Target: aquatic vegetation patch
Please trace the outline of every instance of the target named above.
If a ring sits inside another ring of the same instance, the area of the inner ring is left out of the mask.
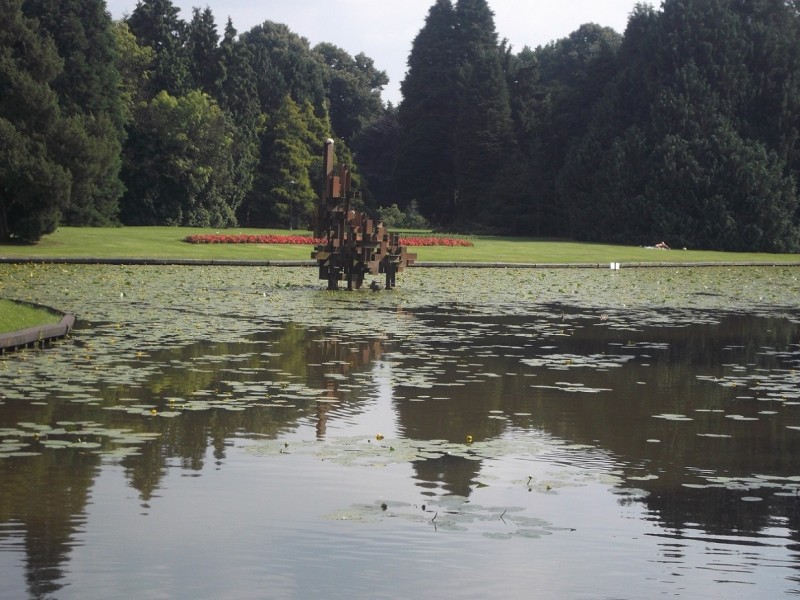
[[[587,368],[598,369],[617,368],[622,366],[628,361],[634,358],[632,355],[622,355],[594,354],[586,356],[570,354],[564,354],[554,353],[521,360],[522,363],[533,367],[540,367],[564,370],[576,368]]]
[[[509,507],[487,506],[471,503],[468,498],[452,496],[438,502],[434,501],[423,504],[415,504],[399,501],[378,500],[372,503],[357,504],[324,516],[327,520],[346,521],[361,523],[378,523],[388,519],[396,519],[431,528],[441,532],[462,533],[478,528],[486,538],[501,540],[517,537],[536,539],[571,530],[567,528],[557,527],[543,519],[522,514],[526,509],[522,507]]]
[[[751,476],[702,475],[703,483],[684,483],[683,487],[695,489],[702,489],[719,488],[731,491],[746,492],[761,492],[764,496],[769,495],[789,497],[796,497],[800,495],[800,476],[781,476],[761,474],[755,474]],[[741,500],[747,501],[748,496],[743,496]],[[763,500],[760,495],[756,500]],[[750,496],[751,501],[755,498]]]
[[[474,441],[470,435],[463,443],[444,440],[388,439],[383,436],[369,437],[333,437],[310,440],[260,440],[247,444],[246,451],[253,455],[276,458],[288,455],[310,456],[322,461],[345,466],[374,468],[420,461],[454,458],[479,462],[497,460],[507,456],[524,456],[528,461],[537,457],[551,457],[555,449],[562,458],[572,454],[576,455],[590,451],[591,447],[569,443],[565,441],[530,433]],[[611,486],[619,484],[621,479],[602,468],[587,468],[569,471],[559,470],[546,476],[530,477],[525,480],[511,480],[503,482],[504,485],[521,486],[530,491],[554,492],[563,488],[584,485],[588,482],[598,482]]]
[[[140,446],[160,436],[154,432],[137,432],[128,428],[109,428],[93,421],[60,421],[53,426],[39,423],[21,422],[14,428],[0,428],[0,459],[37,456],[48,450],[67,450],[86,451],[110,459],[117,459],[138,454]]]

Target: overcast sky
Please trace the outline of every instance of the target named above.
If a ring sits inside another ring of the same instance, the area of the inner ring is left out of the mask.
[[[405,74],[407,58],[414,38],[422,27],[434,0],[269,0],[260,2],[251,0],[173,0],[173,4],[181,9],[180,16],[185,22],[191,20],[193,6],[210,7],[217,21],[219,34],[223,32],[227,17],[231,18],[236,29],[241,33],[267,20],[285,24],[295,33],[308,39],[312,46],[320,42],[328,42],[340,47],[352,55],[362,52],[374,60],[376,68],[387,72],[391,82],[383,91],[383,98],[396,104],[400,101],[399,85]],[[582,24],[591,22],[611,27],[620,33],[624,32],[628,16],[637,0],[488,0],[495,15],[495,25],[500,39],[506,38],[517,51],[526,46],[535,47],[567,36]],[[130,13],[136,7],[136,0],[107,0],[108,10],[115,19]]]

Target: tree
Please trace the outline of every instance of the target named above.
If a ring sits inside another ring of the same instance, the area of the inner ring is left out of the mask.
[[[740,8],[749,4],[726,0],[703,2],[691,0],[666,0],[660,14],[640,8],[632,15],[620,54],[621,69],[601,101],[584,138],[574,147],[560,178],[560,191],[572,209],[575,234],[583,239],[643,243],[669,238],[674,245],[730,250],[788,251],[799,248],[797,191],[778,142],[747,117],[752,99],[764,91],[764,63],[754,69],[752,32],[762,30],[753,24],[756,13]],[[761,140],[750,137],[755,131]]]
[[[220,83],[218,101],[221,107],[228,112],[235,127],[232,156],[234,172],[233,176],[237,184],[237,197],[235,205],[240,206],[251,191],[259,161],[259,134],[263,132],[266,117],[260,110],[256,85],[256,77],[251,64],[251,54],[245,45],[237,39],[237,33],[229,17],[220,46],[220,59],[223,76]]]
[[[154,52],[150,46],[140,46],[125,21],[114,21],[111,28],[115,38],[115,61],[120,77],[119,89],[124,121],[126,124],[131,122],[133,115],[133,107],[145,99],[145,93],[149,70],[154,58]]]
[[[59,54],[64,61],[64,68],[52,83],[62,111],[69,121],[67,136],[63,141],[63,161],[71,173],[72,185],[69,204],[63,209],[63,221],[70,225],[106,225],[116,222],[119,208],[118,202],[123,190],[119,176],[121,144],[123,137],[124,109],[120,95],[120,76],[115,63],[115,36],[103,0],[26,0],[22,6],[26,14],[38,20],[41,31],[53,39]]]
[[[748,136],[761,141],[769,148],[773,149],[785,164],[788,171],[800,181],[800,89],[800,8],[799,4],[780,0],[760,0],[751,2],[738,2],[736,6],[741,15],[742,28],[750,43],[746,61],[752,75],[747,96],[740,111],[742,126]]]
[[[408,61],[408,70],[401,84],[402,100],[398,108],[399,136],[395,176],[399,190],[404,194],[399,205],[404,206],[412,199],[417,199],[421,213],[435,224],[446,223],[452,213],[453,201],[456,191],[452,137],[457,118],[459,63],[455,54],[456,40],[456,15],[451,0],[438,0],[430,9],[423,27],[414,39]]]
[[[189,59],[185,47],[186,23],[178,17],[180,9],[174,6],[170,0],[139,0],[135,8],[127,20],[128,25],[140,45],[149,46],[155,52],[149,79],[149,94],[151,98],[163,90],[174,96],[182,94],[191,88],[191,78],[189,70]]]
[[[208,7],[202,11],[195,6],[192,14],[192,18],[187,27],[186,37],[187,41],[187,52],[189,59],[189,71],[192,87],[203,91],[218,99],[220,86],[224,75],[219,46],[219,37],[212,11]]]
[[[454,208],[453,220],[458,223],[486,226],[502,226],[502,199],[498,195],[502,174],[517,157],[513,146],[512,124],[508,92],[492,13],[485,0],[460,0],[456,6],[457,32],[457,55],[462,57],[459,71],[458,114],[455,124],[453,144],[454,168],[458,193]]]
[[[368,123],[377,118],[382,112],[381,89],[389,82],[386,73],[375,68],[373,60],[361,52],[353,58],[344,50],[332,44],[322,43],[314,47],[314,52],[319,55],[327,68],[326,79],[326,94],[329,104],[329,112],[332,126],[337,135],[349,142]]]
[[[240,39],[248,49],[252,57],[252,62],[262,112],[269,114],[281,108],[287,95],[298,104],[309,102],[318,116],[323,118],[327,115],[324,85],[324,67],[311,49],[307,40],[290,31],[286,25],[267,21],[241,35]]]
[[[21,0],[0,0],[0,240],[34,242],[44,234],[54,231],[59,222],[61,211],[70,200],[70,176],[67,170],[59,161],[55,140],[66,125],[61,116],[57,97],[50,86],[64,67],[51,40],[41,35],[35,21],[24,16]]]
[[[568,211],[565,203],[559,202],[556,185],[559,174],[564,166],[568,150],[586,133],[597,100],[602,97],[605,87],[614,77],[618,68],[618,53],[623,38],[613,30],[592,23],[582,25],[567,37],[539,47],[534,51],[524,49],[511,65],[516,70],[523,69],[521,78],[517,74],[511,88],[511,106],[517,132],[516,142],[526,166],[527,184],[527,201],[519,207],[521,219],[529,224],[530,231],[538,235],[563,236],[569,233]],[[632,87],[626,93],[635,94],[636,88]]]
[[[220,86],[218,100],[221,106],[230,112],[237,124],[254,123],[261,112],[257,86],[257,78],[253,65],[253,57],[251,51],[244,43],[237,39],[237,32],[229,18],[220,45],[220,58],[223,75]]]
[[[309,102],[299,105],[287,95],[283,106],[271,118],[262,136],[262,159],[252,192],[248,196],[240,213],[244,223],[250,226],[274,226],[306,228],[310,223],[316,196],[316,184],[321,175],[320,161],[322,140],[330,136],[330,126],[316,116],[313,108]],[[338,155],[341,160],[343,156],[340,148]]]
[[[396,108],[389,104],[379,116],[360,130],[351,143],[354,156],[363,175],[364,183],[361,188],[366,204],[374,208],[380,204],[396,203],[405,196],[401,190],[404,182],[395,180],[394,173],[395,157],[397,153],[399,134],[399,127]]]
[[[404,205],[411,199],[416,199],[423,214],[436,225],[477,228],[495,225],[503,221],[496,210],[496,202],[502,202],[497,185],[515,166],[516,156],[513,150],[512,124],[507,84],[502,60],[503,52],[498,43],[492,13],[485,0],[460,0],[454,7],[449,0],[440,0],[430,9],[425,25],[414,40],[408,63],[409,69],[401,87],[403,96],[398,115],[400,127],[396,173],[405,194]],[[503,187],[503,196],[512,188]]]
[[[163,90],[152,101],[136,109],[136,126],[131,130],[127,156],[126,183],[128,190],[123,200],[123,222],[133,225],[169,225],[222,227],[236,224],[235,213],[239,196],[233,176],[232,152],[233,140],[233,127],[226,115],[208,95],[194,89],[185,96],[173,97]]]

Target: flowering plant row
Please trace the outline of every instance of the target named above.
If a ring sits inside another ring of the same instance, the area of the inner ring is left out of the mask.
[[[284,244],[317,245],[324,243],[324,240],[310,236],[294,235],[260,234],[198,234],[185,237],[184,241],[197,244],[245,244],[249,243],[260,244]],[[432,246],[465,247],[473,246],[472,242],[467,239],[432,236],[400,238],[400,245],[409,247],[416,246]]]
[[[295,235],[251,234],[237,234],[233,235],[223,234],[199,234],[187,236],[184,241],[197,244],[203,243],[208,244],[292,244],[312,245],[319,244],[318,240],[311,236]]]

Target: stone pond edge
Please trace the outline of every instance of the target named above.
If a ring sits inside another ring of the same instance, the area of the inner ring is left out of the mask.
[[[0,334],[0,354],[32,346],[43,346],[48,342],[67,337],[75,325],[75,315],[62,312],[47,306],[29,303],[32,306],[45,309],[62,315],[59,322],[30,327],[24,329]]]

